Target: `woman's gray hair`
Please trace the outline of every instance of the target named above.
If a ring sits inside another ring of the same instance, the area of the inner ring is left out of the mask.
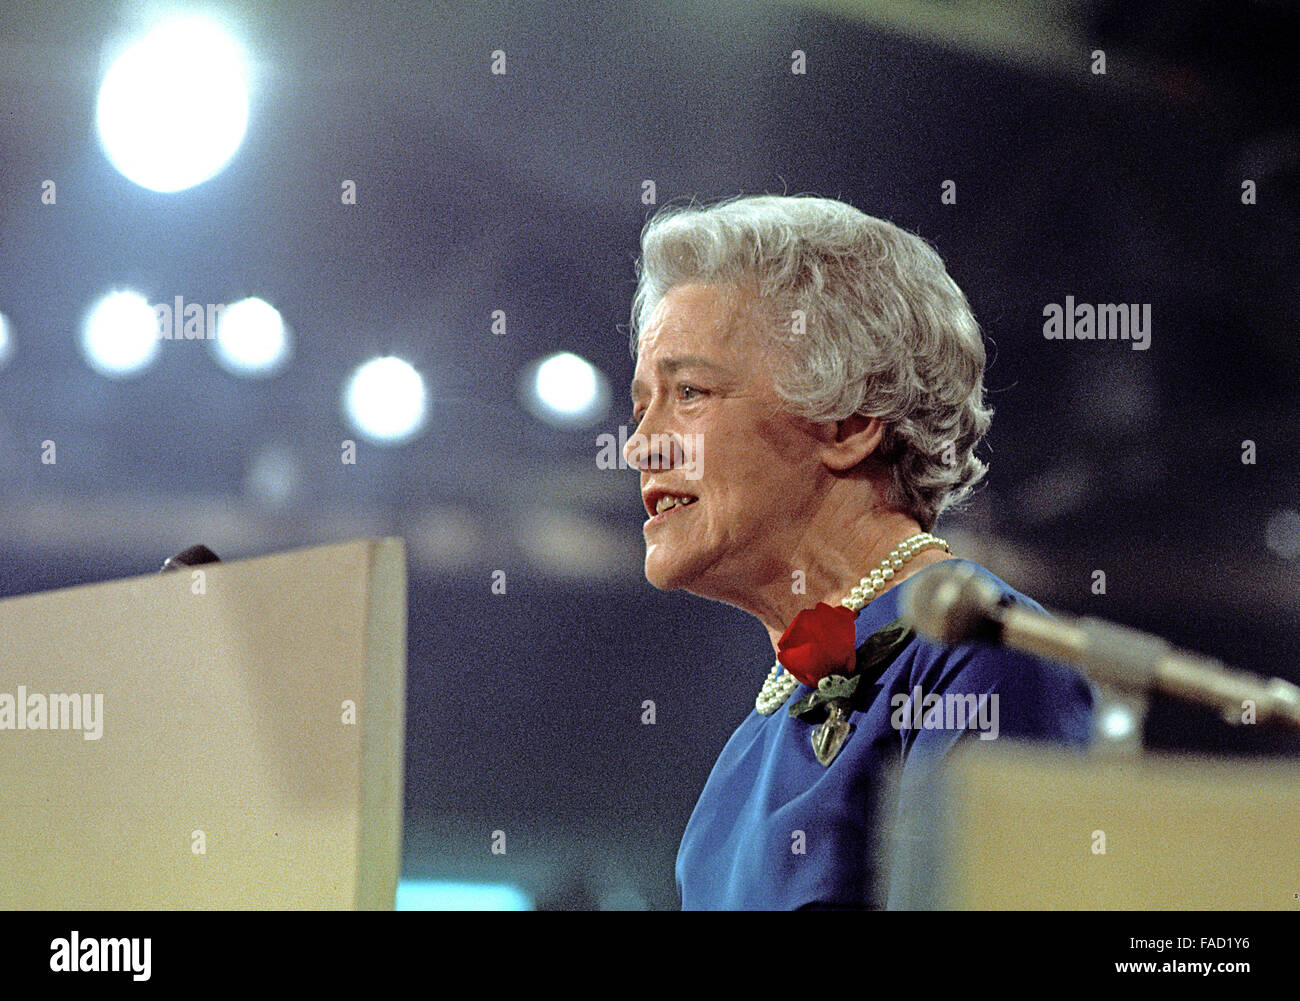
[[[972,453],[991,423],[992,410],[983,404],[983,372],[986,358],[980,331],[965,296],[947,272],[938,254],[923,239],[839,201],[808,196],[749,196],[708,206],[664,207],[642,231],[637,290],[632,304],[631,341],[633,355],[653,310],[672,287],[688,282],[736,286],[755,281],[773,339],[790,347],[791,366],[775,378],[777,392],[794,414],[816,421],[837,421],[856,414],[881,418],[886,426],[878,455],[893,473],[886,502],[912,515],[928,531],[945,509],[962,500],[983,476],[987,466]]]

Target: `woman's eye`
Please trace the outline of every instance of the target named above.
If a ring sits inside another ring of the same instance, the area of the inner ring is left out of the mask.
[[[680,399],[684,402],[692,402],[700,396],[705,395],[704,391],[690,384],[681,384],[677,389]],[[644,408],[632,412],[629,418],[630,425],[635,428],[643,419],[646,412]]]

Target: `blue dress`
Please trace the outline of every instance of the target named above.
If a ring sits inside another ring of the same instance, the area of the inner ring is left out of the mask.
[[[885,906],[885,894],[872,868],[870,846],[878,835],[879,777],[886,762],[902,762],[902,784],[908,786],[964,736],[1057,741],[1085,748],[1090,738],[1093,693],[1085,678],[1070,668],[1003,648],[969,644],[946,648],[914,636],[879,677],[879,692],[865,711],[850,714],[854,730],[828,768],[817,762],[810,740],[811,724],[790,716],[787,709],[811,690],[801,684],[771,717],[752,711],[727,742],[709,777],[685,829],[676,862],[676,878],[683,909],[871,908]],[[856,619],[856,645],[901,616],[900,597],[925,569],[867,604]],[[958,715],[939,728],[936,704],[926,697],[952,694],[984,696],[982,712],[962,722]],[[1011,600],[1038,611],[1042,607],[976,564],[957,561],[975,568]]]

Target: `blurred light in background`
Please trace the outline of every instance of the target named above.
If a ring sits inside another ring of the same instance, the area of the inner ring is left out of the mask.
[[[548,508],[530,509],[518,522],[515,533],[517,544],[534,565],[563,579],[580,580],[600,580],[640,574],[643,551],[639,540],[632,534],[602,523],[587,514],[567,508]]]
[[[559,352],[540,360],[526,369],[521,387],[522,402],[534,415],[547,422],[562,427],[577,427],[591,425],[604,417],[609,401],[608,381],[601,372],[580,356],[569,352]]]
[[[4,366],[13,354],[14,347],[10,323],[4,314],[0,312],[0,369]]]
[[[231,304],[221,313],[213,343],[217,359],[223,368],[237,375],[256,377],[265,377],[280,371],[291,354],[289,333],[278,310],[260,298],[251,297]]]
[[[288,506],[298,492],[301,481],[300,463],[295,453],[283,444],[267,444],[259,447],[246,472],[244,484],[245,493],[251,499],[273,510],[279,510]]]
[[[84,357],[91,368],[103,375],[116,378],[138,374],[153,361],[159,350],[159,324],[154,310],[141,294],[127,290],[118,290],[106,294],[93,305],[82,322],[81,346]]]
[[[396,893],[396,911],[462,910],[467,911],[526,911],[534,909],[529,897],[516,887],[508,885],[425,881],[400,881]]]
[[[1266,539],[1268,547],[1276,554],[1287,559],[1294,559],[1300,557],[1300,513],[1292,509],[1282,509],[1273,513],[1269,518],[1266,529]]]
[[[425,417],[425,391],[424,380],[409,363],[397,357],[385,356],[370,360],[357,368],[350,379],[344,393],[344,407],[348,420],[359,433],[372,441],[383,444],[399,444],[414,436],[423,425]]]
[[[97,127],[108,160],[127,178],[153,191],[172,192],[192,187],[214,176],[231,158],[243,139],[248,121],[249,91],[245,61],[240,45],[215,22],[202,17],[188,17],[159,26],[122,52],[108,69],[100,88],[97,107]]]
[[[1133,732],[1136,722],[1131,710],[1121,705],[1112,705],[1106,709],[1102,722],[1103,731],[1109,739],[1120,740],[1124,739]]]
[[[441,505],[431,508],[410,522],[404,532],[411,564],[426,572],[444,572],[450,570],[465,570],[480,567],[484,558],[484,529],[480,524],[481,512],[477,513],[467,506]]]

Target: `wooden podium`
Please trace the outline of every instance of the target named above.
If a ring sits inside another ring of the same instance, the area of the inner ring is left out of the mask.
[[[972,741],[927,781],[900,791],[890,809],[899,817],[880,841],[891,909],[1242,910],[1300,909],[1300,768],[1283,760],[1229,759],[1166,755],[1106,757],[1013,743],[991,748]]]
[[[392,909],[399,868],[403,789],[406,614],[405,550],[401,538],[362,540],[0,600],[0,907],[10,909]]]

